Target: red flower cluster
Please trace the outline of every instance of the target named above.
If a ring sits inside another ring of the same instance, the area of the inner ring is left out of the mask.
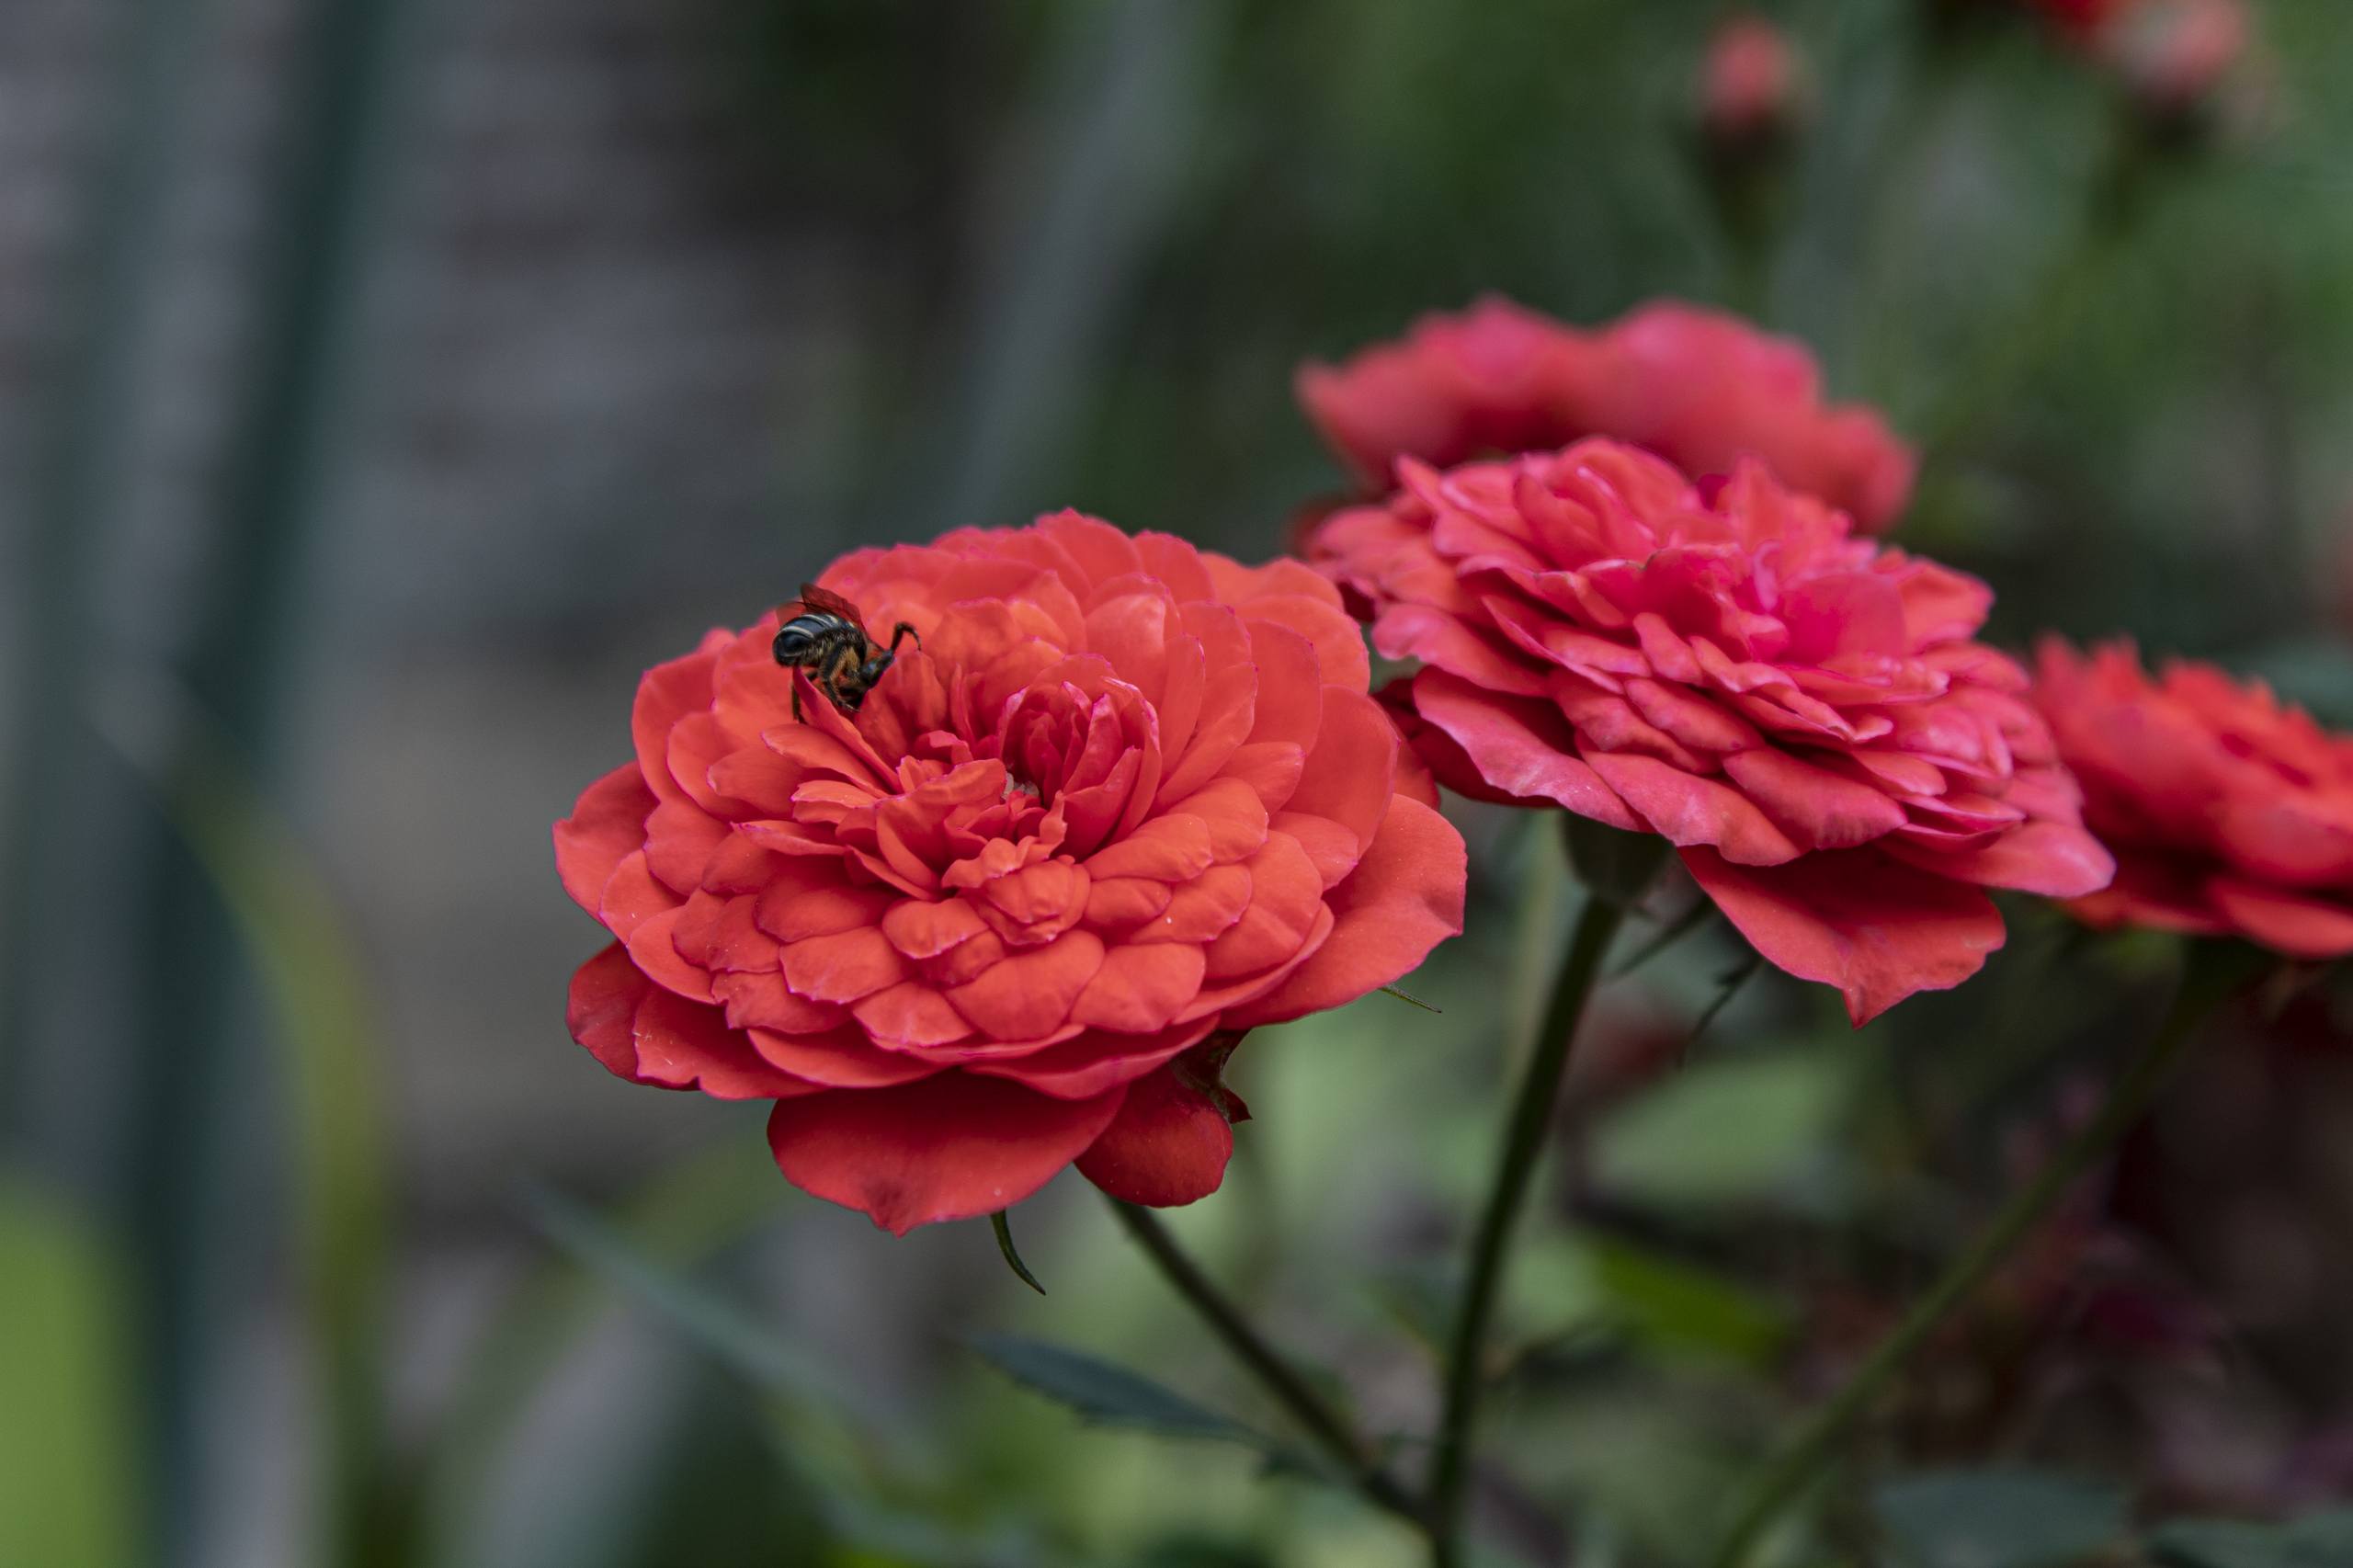
[[[615,938],[574,977],[569,1015],[574,1036],[614,1073],[636,1082],[775,1102],[769,1142],[787,1177],[894,1231],[1005,1209],[1072,1164],[1113,1195],[1153,1205],[1192,1201],[1219,1185],[1239,1106],[1216,1085],[1217,1065],[1240,1031],[1343,1004],[1405,973],[1461,923],[1465,851],[1368,689],[1363,642],[1328,582],[1292,562],[1251,570],[1165,535],[1139,537],[1069,513],[1023,530],[953,533],[933,546],[856,553],[822,580],[878,626],[907,621],[918,634],[851,716],[771,657],[775,614],[646,674],[632,714],[637,758],[592,785],[554,835],[564,886]]]
[[[1817,364],[1803,345],[1761,332],[1734,317],[1675,302],[1654,302],[1596,332],[1581,331],[1503,300],[1489,297],[1460,315],[1427,315],[1402,342],[1368,348],[1338,367],[1309,364],[1297,374],[1297,394],[1313,422],[1370,492],[1386,492],[1397,460],[1408,456],[1442,468],[1483,456],[1553,449],[1586,436],[1605,436],[1646,449],[1693,475],[1728,473],[1743,457],[1761,460],[1785,484],[1825,499],[1873,533],[1890,528],[1909,500],[1915,456],[1870,409],[1824,404]]]
[[[2153,679],[2130,644],[2109,644],[2085,656],[2054,638],[2040,648],[2035,696],[2084,791],[2086,820],[2116,854],[2117,874],[2112,886],[2073,902],[2074,913],[2096,926],[2132,924],[2200,935],[2236,935],[2290,957],[2319,960],[2353,954],[2353,736],[2331,733],[2257,684],[2240,684],[2209,665],[2174,662]]]
[[[1981,582],[1850,535],[1847,517],[1745,461],[1728,482],[1694,484],[1666,462],[1620,443],[1591,439],[1556,452],[1439,471],[1408,458],[1397,465],[1402,489],[1384,504],[1336,512],[1312,537],[1309,558],[1371,607],[1377,651],[1425,666],[1393,699],[1442,782],[1479,797],[1559,806],[1620,828],[1660,833],[1676,844],[1699,883],[1766,958],[1794,974],[1839,985],[1858,1024],[1915,990],[1950,987],[1975,971],[2005,934],[1985,886],[2076,897],[2107,885],[2113,865],[2079,822],[2077,798],[2015,663],[1973,640],[1992,600]]]

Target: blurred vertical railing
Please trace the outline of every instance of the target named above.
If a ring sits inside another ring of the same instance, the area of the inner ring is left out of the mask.
[[[46,1040],[62,941],[76,925],[74,881],[83,800],[99,753],[88,721],[105,546],[119,530],[135,456],[142,367],[152,335],[164,260],[162,235],[188,100],[201,0],[141,0],[115,18],[118,53],[93,90],[119,118],[91,171],[85,236],[60,280],[68,347],[27,517],[27,554],[15,601],[21,684],[6,758],[9,812],[0,860],[0,1161],[63,1165],[68,1151],[41,1147],[41,1124],[57,1110],[46,1093],[60,1074],[36,1057]],[[123,1541],[163,1540],[153,1453],[120,1456],[139,1474],[118,1477],[111,1492],[143,1517],[123,1522]]]
[[[290,107],[266,210],[251,374],[234,408],[204,589],[182,669],[207,733],[267,793],[282,741],[280,713],[293,684],[305,565],[342,409],[367,235],[379,205],[379,148],[393,73],[396,0],[314,0],[302,6],[278,85]],[[240,1045],[255,1015],[249,981],[214,874],[167,828],[159,827],[147,898],[140,1044],[130,1109],[140,1208],[133,1239],[142,1261],[164,1562],[192,1562],[201,1548],[199,1478],[207,1364],[243,1304],[231,1264],[256,1257],[235,1172],[256,1102],[296,1117],[306,1103],[296,1084],[271,1074],[271,1058]],[[309,1330],[324,1423],[318,1445],[324,1536],[311,1561],[343,1564],[388,1560],[400,1534],[384,1524],[376,1322],[381,1246],[303,1235]],[[166,799],[185,794],[203,771],[194,752],[165,766]],[[272,1144],[295,1161],[309,1142],[299,1127]],[[339,1278],[312,1278],[322,1256],[334,1258]],[[294,1165],[284,1187],[296,1190],[314,1174]],[[262,1206],[271,1219],[306,1210]]]
[[[1181,194],[1185,158],[1207,116],[1211,53],[1232,21],[1229,8],[1202,0],[1128,0],[1085,17],[1032,124],[1024,152],[1041,160],[1034,179],[1008,187],[1037,193],[1032,209],[1009,226],[1012,240],[988,260],[968,326],[969,350],[956,378],[940,439],[944,457],[936,488],[916,511],[930,530],[1027,520],[1003,514],[1017,489],[1069,440],[1064,428],[1105,330]]]
[[[27,1087],[41,1079],[27,1061],[40,1028],[42,986],[59,941],[74,840],[68,829],[80,782],[97,758],[87,720],[99,572],[105,542],[117,529],[133,460],[142,358],[153,321],[167,192],[188,102],[192,49],[204,0],[143,0],[126,8],[119,58],[96,89],[121,119],[94,170],[86,239],[61,281],[70,345],[28,514],[27,558],[16,595],[22,686],[6,759],[10,812],[0,879],[0,1153],[19,1155],[40,1108]]]

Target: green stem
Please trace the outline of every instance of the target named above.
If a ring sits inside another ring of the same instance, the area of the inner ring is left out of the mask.
[[[1256,1332],[1239,1309],[1188,1257],[1152,1210],[1113,1199],[1110,1207],[1122,1227],[1231,1353],[1373,1505],[1425,1528],[1424,1516],[1415,1498],[1370,1456],[1348,1423]]]
[[[1622,918],[1622,909],[1596,892],[1584,904],[1535,1049],[1521,1083],[1472,1249],[1447,1361],[1443,1410],[1431,1471],[1428,1510],[1434,1568],[1450,1568],[1461,1561],[1461,1523],[1479,1397],[1483,1389],[1486,1340],[1512,1231],[1550,1125],[1572,1042],[1608,946]]]
[[[1768,1467],[1713,1561],[1714,1568],[1745,1568],[1771,1526],[1830,1458],[1843,1438],[1908,1361],[2000,1267],[2071,1189],[2138,1122],[2211,1009],[2244,977],[2245,950],[2213,943],[2195,949],[2178,993],[2165,1020],[2113,1086],[2099,1113],[2071,1138],[2033,1180],[2010,1199],[1983,1233],[1876,1346],[1831,1399],[1806,1420]]]

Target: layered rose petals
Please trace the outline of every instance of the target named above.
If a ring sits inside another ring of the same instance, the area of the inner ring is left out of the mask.
[[[1992,601],[1982,583],[1850,534],[1848,518],[1744,460],[1729,480],[1694,483],[1655,456],[1597,438],[1554,452],[1440,471],[1408,458],[1397,465],[1401,489],[1384,504],[1336,512],[1310,538],[1310,560],[1370,608],[1379,653],[1422,667],[1383,697],[1439,780],[1478,798],[1559,807],[1621,829],[1655,832],[1677,845],[1698,882],[1765,957],[1791,973],[1839,986],[1858,1025],[1914,991],[1950,987],[1975,971],[2004,937],[1988,886],[2075,898],[2106,887],[2115,868],[2079,820],[2077,797],[2016,664],[1973,640]]]
[[[1329,582],[1292,562],[1249,569],[1165,536],[1131,537],[1067,513],[1024,530],[954,533],[932,546],[857,553],[822,579],[876,626],[905,621],[918,633],[852,716],[771,658],[775,616],[647,673],[632,717],[638,759],[591,786],[554,836],[563,885],[615,939],[574,976],[570,1017],[574,1039],[631,1081],[777,1102],[768,1131],[779,1169],[809,1192],[862,1210],[892,1231],[1003,1210],[1073,1163],[1114,1195],[1156,1205],[1192,1201],[1219,1185],[1240,1105],[1216,1085],[1217,1069],[1242,1030],[1337,1006],[1402,976],[1461,925],[1465,852],[1368,687],[1363,643]]]
[[[1802,344],[1762,332],[1733,316],[1671,301],[1650,303],[1600,330],[1582,331],[1502,300],[1489,297],[1461,314],[1426,316],[1400,342],[1370,347],[1340,366],[1307,365],[1297,377],[1297,397],[1318,429],[1371,493],[1386,492],[1400,457],[1445,468],[1476,458],[1553,449],[1586,437],[1604,437],[1642,446],[1694,476],[1727,474],[1743,457],[1762,460],[1783,483],[1842,507],[1868,532],[1891,528],[1910,497],[1915,456],[1870,409],[1824,403],[1818,366]]]
[[[2079,917],[2101,928],[2129,924],[2199,935],[2235,935],[2293,959],[2327,960],[2353,953],[2353,737],[2325,731],[2302,711],[2281,703],[2260,683],[2240,683],[2210,665],[2180,661],[2151,676],[2130,644],[2113,643],[2084,654],[2053,639],[2040,648],[2034,695],[2085,794],[2084,819],[2115,854],[2119,871],[2111,886],[2070,904]]]

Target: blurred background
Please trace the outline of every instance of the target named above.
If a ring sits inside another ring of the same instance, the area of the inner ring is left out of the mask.
[[[1290,515],[1342,481],[1290,402],[1290,374],[1494,290],[1580,323],[1663,294],[1738,306],[1814,346],[1836,396],[1877,403],[1925,453],[1904,543],[1988,576],[2005,641],[2049,628],[2222,658],[2353,722],[2353,10],[2337,0],[2245,0],[2237,32],[2164,0],[2127,46],[2093,47],[2079,6],[2006,0],[1799,0],[1764,6],[1799,62],[1763,124],[1731,123],[1700,85],[1723,6],[1676,0],[6,0],[0,14],[0,1564],[178,1567],[1411,1563],[1409,1536],[1235,1443],[1094,1430],[985,1366],[961,1341],[983,1328],[1071,1343],[1259,1425],[1274,1425],[1069,1176],[1014,1216],[1044,1300],[1011,1279],[978,1223],[891,1237],[790,1189],[767,1163],[757,1110],[620,1085],[565,1038],[564,983],[601,938],[554,879],[547,828],[624,750],[634,676],[715,625],[748,622],[845,549],[1070,506],[1255,559],[1280,551]],[[1687,1563],[1747,1462],[1851,1360],[2068,1120],[2161,1004],[2171,950],[2021,909],[1987,979],[1851,1033],[1822,994],[1756,979],[1693,1040],[1741,951],[1702,931],[1605,996],[1510,1296],[1486,1509],[1496,1562]],[[2211,1564],[2149,1522],[2185,1513],[2294,1518],[2353,1491],[2353,1011],[2325,980],[2230,1020],[2117,1166],[1942,1344],[1790,1540],[1791,1562],[2025,1568],[2083,1558]],[[1463,811],[1475,860],[1471,931],[1408,985],[1438,1016],[1381,997],[1253,1040],[1233,1072],[1255,1110],[1223,1192],[1175,1221],[1206,1260],[1415,1463],[1446,1284],[1571,900],[1549,824]],[[1991,1494],[2060,1533],[1970,1558],[1947,1550]]]

